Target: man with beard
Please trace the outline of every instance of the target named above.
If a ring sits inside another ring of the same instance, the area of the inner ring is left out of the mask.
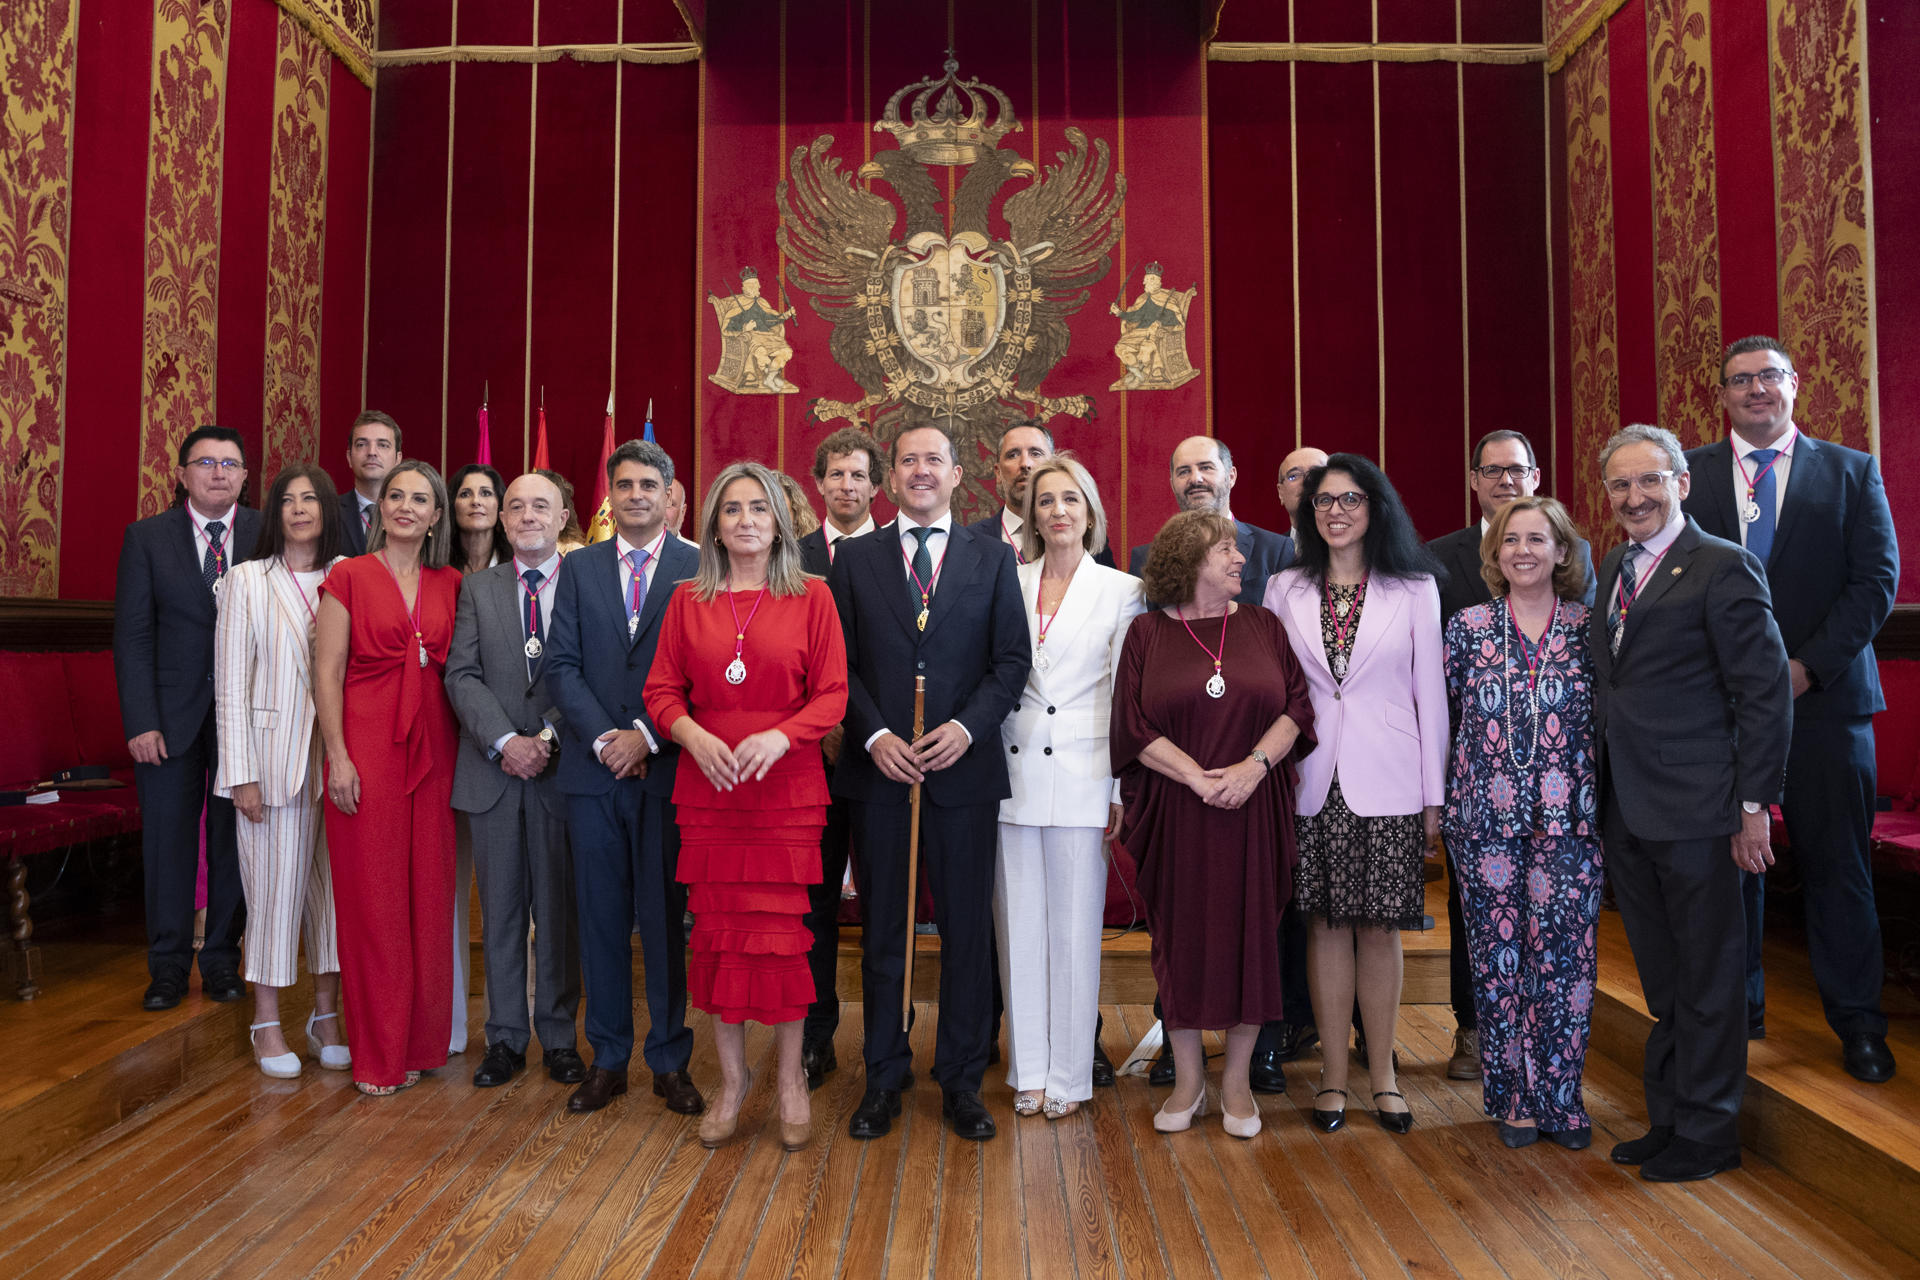
[[[1230,495],[1238,475],[1227,444],[1208,436],[1191,436],[1179,443],[1170,461],[1170,483],[1180,510],[1211,509],[1231,518]],[[1287,567],[1293,557],[1292,539],[1234,519],[1237,547],[1245,561],[1237,603],[1260,605],[1268,578]],[[1128,572],[1142,577],[1151,542],[1132,548]]]

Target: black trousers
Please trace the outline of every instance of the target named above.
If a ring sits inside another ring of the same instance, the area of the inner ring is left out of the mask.
[[[832,800],[820,841],[822,880],[809,888],[809,910],[804,920],[813,937],[808,959],[816,996],[804,1020],[804,1036],[807,1041],[831,1041],[840,1022],[840,1003],[837,991],[837,967],[841,894],[852,838],[851,803],[844,799]]]
[[[135,765],[135,781],[141,808],[145,908],[151,978],[173,977],[184,981],[193,966],[194,915],[202,814],[204,810],[208,898],[204,945],[198,956],[202,974],[238,972],[245,911],[237,858],[235,811],[231,801],[213,795],[212,786],[217,763],[215,720],[210,710],[197,735],[188,744],[169,744],[169,758],[157,765]]]
[[[1811,966],[1829,1026],[1841,1037],[1865,1033],[1884,1037],[1888,1024],[1880,1003],[1885,961],[1870,864],[1871,831],[1877,786],[1872,720],[1865,718],[1796,720],[1793,729],[1782,809],[1794,857],[1801,872]],[[1742,873],[1746,929],[1746,998],[1748,1020],[1759,1022],[1764,1014],[1765,992],[1762,952],[1765,876]]]
[[[1646,1041],[1643,1078],[1650,1124],[1673,1127],[1678,1135],[1719,1147],[1739,1144],[1737,1120],[1744,1088],[1747,1057],[1743,916],[1739,870],[1731,860],[1730,837],[1674,841],[1643,840],[1629,832],[1616,800],[1610,794],[1605,805],[1604,844],[1608,871],[1654,1025]]]
[[[978,1091],[984,1076],[992,1034],[992,999],[994,962],[992,898],[999,804],[995,802],[960,806],[922,805],[920,871],[931,891],[941,943],[940,1014],[932,1076],[944,1091]],[[851,810],[857,881],[864,908],[862,975],[867,1088],[901,1089],[912,1062],[907,1033],[901,1017],[908,907],[907,880],[910,806],[855,802]]]

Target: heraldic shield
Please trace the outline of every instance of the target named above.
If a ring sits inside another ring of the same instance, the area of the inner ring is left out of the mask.
[[[964,389],[973,383],[972,367],[989,353],[1006,323],[1007,280],[1003,265],[986,257],[992,250],[988,238],[976,232],[962,232],[950,241],[930,231],[911,236],[903,247],[911,257],[893,268],[890,293],[895,331],[903,337],[907,349],[933,376],[921,379],[936,388]]]

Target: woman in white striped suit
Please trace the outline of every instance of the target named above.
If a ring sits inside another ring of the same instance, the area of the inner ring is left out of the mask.
[[[270,485],[255,557],[234,567],[221,582],[215,649],[215,684],[219,754],[215,793],[231,798],[239,814],[238,855],[247,913],[244,942],[245,978],[253,984],[256,1017],[250,1030],[254,1053],[263,1073],[276,1078],[298,1077],[302,1060],[290,1050],[279,1023],[279,992],[297,979],[297,947],[304,928],[308,966],[315,982],[314,1010],[305,1027],[310,1050],[324,1068],[344,1070],[352,1064],[338,1018],[340,984],[331,880],[321,825],[321,761],[311,689],[311,661],[320,582],[338,558],[340,508],[327,472],[309,462],[286,467]]]

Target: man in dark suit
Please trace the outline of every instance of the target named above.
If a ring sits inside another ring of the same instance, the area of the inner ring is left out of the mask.
[[[983,1141],[995,1135],[995,1125],[978,1096],[991,1040],[993,943],[991,903],[999,801],[1011,794],[999,729],[1025,686],[1032,655],[1012,553],[953,522],[949,504],[961,474],[952,438],[935,425],[907,428],[895,439],[890,474],[900,516],[893,524],[839,546],[829,579],[846,635],[850,681],[845,740],[832,783],[833,794],[850,799],[860,892],[865,909],[863,972],[867,1090],[849,1123],[849,1136],[869,1139],[887,1134],[909,1080],[910,1052],[901,1017],[906,929],[910,786],[922,783],[921,864],[933,897],[941,945],[940,1015],[933,1074],[944,1092],[943,1112],[958,1137]],[[913,739],[915,677],[926,678],[925,735]]]
[[[558,713],[546,688],[543,671],[561,562],[556,543],[569,515],[558,487],[539,473],[527,473],[508,486],[500,508],[515,558],[469,576],[462,585],[445,677],[446,690],[463,730],[452,790],[452,807],[468,814],[481,904],[488,1008],[485,1057],[472,1076],[477,1088],[504,1085],[522,1068],[532,1033],[538,1033],[549,1078],[563,1084],[582,1084],[586,1069],[576,1049],[575,1025],[580,993],[573,869],[567,839],[565,801],[554,782]],[[529,1025],[528,926],[533,929],[533,1016]]]
[[[1630,540],[1605,558],[1590,633],[1597,761],[1607,865],[1654,1025],[1647,1039],[1643,1075],[1651,1131],[1612,1149],[1614,1162],[1639,1166],[1647,1181],[1695,1181],[1740,1165],[1738,1119],[1746,1066],[1740,873],[1760,871],[1771,859],[1767,803],[1779,792],[1788,755],[1792,710],[1787,661],[1759,562],[1737,545],[1704,533],[1681,513],[1690,485],[1687,460],[1672,432],[1637,424],[1614,434],[1601,453],[1602,474],[1615,519]]]
[[[385,476],[402,458],[400,429],[392,416],[377,410],[364,410],[356,418],[351,429],[347,457],[354,484],[340,495],[342,553],[350,556],[365,555],[367,540]]]
[[[1484,435],[1474,446],[1468,478],[1481,515],[1475,523],[1431,541],[1427,546],[1447,571],[1440,585],[1443,625],[1461,610],[1491,600],[1491,592],[1481,574],[1481,541],[1494,515],[1517,498],[1536,494],[1541,476],[1530,441],[1519,431],[1502,429]],[[1468,950],[1456,876],[1449,861],[1447,906],[1450,944],[1450,1000],[1456,1020],[1456,1034],[1446,1076],[1453,1080],[1478,1080],[1482,1074]],[[1582,538],[1572,549],[1572,555],[1585,569],[1584,604],[1592,605],[1596,586],[1590,544]]]
[[[1034,468],[1055,455],[1055,443],[1051,434],[1039,419],[1021,418],[1009,424],[1003,431],[998,442],[995,465],[996,486],[1002,505],[1000,510],[968,526],[971,531],[1006,544],[1013,550],[1017,562],[1024,563],[1026,558],[1021,538],[1029,477]],[[1114,568],[1111,549],[1103,547],[1094,560],[1099,564]]]
[[[696,573],[699,553],[665,527],[666,499],[674,462],[653,442],[627,441],[608,460],[609,501],[617,536],[571,553],[559,578],[547,656],[546,685],[564,718],[558,784],[567,797],[587,1008],[584,1031],[594,1054],[592,1069],[568,1102],[570,1112],[595,1111],[625,1091],[633,1043],[631,938],[637,920],[644,954],[646,998],[650,1021],[643,1051],[656,1094],[679,1114],[700,1114],[705,1102],[687,1072],[693,1037],[686,1026],[685,888],[675,880],[679,839],[672,797],[679,748],[655,728],[641,701],[664,610],[676,583]]]
[[[1195,436],[1183,440],[1174,450],[1170,464],[1170,482],[1180,511],[1210,509],[1232,518],[1229,498],[1238,475],[1227,444],[1211,437]],[[1239,603],[1260,605],[1268,578],[1286,568],[1293,558],[1292,539],[1235,519],[1236,544],[1246,562],[1242,572],[1242,589],[1236,599]],[[1132,548],[1128,573],[1142,577],[1151,542]]]
[[[238,971],[244,912],[232,802],[212,794],[217,763],[213,663],[217,584],[232,564],[250,557],[260,530],[260,513],[239,506],[247,475],[241,437],[229,428],[208,425],[190,431],[178,449],[175,478],[185,497],[171,509],[128,526],[118,564],[115,599],[114,658],[119,700],[141,808],[149,975],[143,1008],[164,1011],[181,1003],[193,963],[195,892],[204,814],[208,909],[199,961],[203,990],[210,999],[231,1003],[247,993]]]
[[[1803,435],[1792,421],[1799,379],[1783,346],[1771,337],[1735,341],[1723,357],[1721,400],[1734,432],[1728,439],[1688,453],[1694,484],[1685,508],[1706,532],[1743,544],[1765,567],[1775,616],[1790,657],[1794,729],[1781,809],[1803,882],[1811,965],[1829,1024],[1841,1041],[1845,1068],[1860,1080],[1883,1084],[1896,1072],[1881,1004],[1883,953],[1869,857],[1876,788],[1873,715],[1886,707],[1871,641],[1892,610],[1898,575],[1898,553],[1891,513],[1877,465],[1871,455]],[[1764,1035],[1764,977],[1761,961],[1764,876],[1745,876],[1748,1035]]]
[[[837,796],[831,801],[821,839],[822,880],[809,889],[810,906],[805,922],[813,938],[808,958],[816,995],[803,1024],[802,1066],[810,1089],[817,1089],[838,1065],[833,1042],[839,1023],[840,1005],[837,989],[839,913],[851,839],[850,801]],[[837,549],[843,540],[873,531],[870,510],[877,488],[882,455],[879,445],[864,429],[843,428],[828,435],[817,448],[811,473],[826,510],[826,522],[799,541],[805,571],[828,577]],[[843,745],[844,726],[836,726],[821,743],[829,784]]]

